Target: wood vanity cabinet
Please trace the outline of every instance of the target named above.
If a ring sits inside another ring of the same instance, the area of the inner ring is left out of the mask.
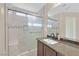
[[[41,41],[37,40],[37,56],[61,56],[63,55],[55,51],[48,46],[42,43]]]
[[[50,48],[48,46],[44,45],[44,56],[56,56],[56,52]]]
[[[37,56],[43,56],[44,55],[43,51],[44,53],[44,44],[39,41],[37,41]]]
[[[63,54],[57,53],[57,56],[65,56]]]

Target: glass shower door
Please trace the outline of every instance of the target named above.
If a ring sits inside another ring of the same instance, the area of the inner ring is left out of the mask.
[[[28,56],[26,55],[31,56],[32,54],[32,56],[36,55],[37,51],[36,48],[37,48],[36,44],[37,46],[36,38],[41,37],[42,31],[41,33],[42,29],[42,18],[37,17],[35,16],[29,15],[22,13],[14,11],[9,10],[8,13],[8,38],[9,44],[8,45],[9,51],[9,55],[14,55],[12,56],[17,55],[24,55]]]

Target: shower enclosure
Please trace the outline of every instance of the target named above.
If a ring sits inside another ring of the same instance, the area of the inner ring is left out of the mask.
[[[37,37],[41,37],[42,31],[41,33],[42,27],[42,18],[30,15],[15,11],[9,10],[8,11],[8,38],[9,44],[8,42],[8,47],[9,51],[8,49],[9,55],[30,55],[28,54],[32,55],[36,55],[36,39]]]

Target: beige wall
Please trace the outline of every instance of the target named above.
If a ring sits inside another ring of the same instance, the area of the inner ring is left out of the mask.
[[[58,32],[59,32],[61,37],[65,37],[65,17],[68,17],[66,16],[71,17],[75,17],[76,19],[75,18],[76,22],[76,41],[79,41],[78,37],[79,39],[79,13],[77,12],[63,12],[65,13],[61,13],[57,15],[58,21]]]
[[[4,4],[0,4],[0,55],[4,55],[6,50],[4,49],[6,49],[5,42],[5,26],[4,13]]]

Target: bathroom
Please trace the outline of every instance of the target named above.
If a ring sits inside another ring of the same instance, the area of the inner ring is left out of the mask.
[[[72,41],[76,41],[79,42],[78,38],[79,36],[78,32],[79,26],[78,27],[79,19],[78,21],[79,17],[79,9],[78,7],[79,3],[0,3],[0,19],[1,17],[0,24],[0,49],[1,47],[0,51],[0,55],[2,56],[6,55],[4,56],[37,56],[37,40],[35,39],[42,37],[46,37],[52,33],[57,33],[59,34],[61,38],[65,38],[65,37]]]

